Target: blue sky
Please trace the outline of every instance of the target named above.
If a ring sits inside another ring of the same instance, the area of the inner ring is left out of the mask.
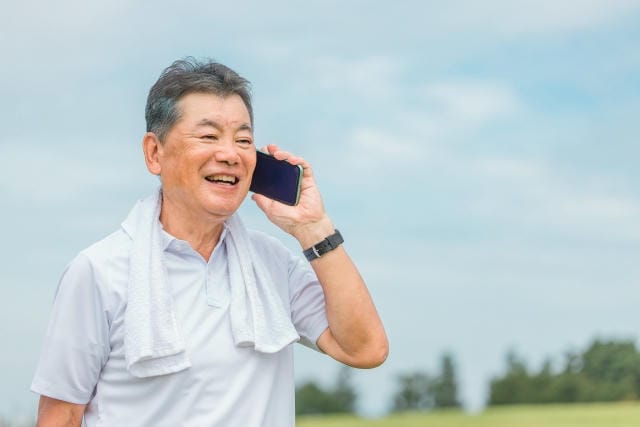
[[[444,350],[453,352],[459,369],[463,399],[471,410],[482,407],[489,378],[502,371],[506,350],[517,349],[535,368],[546,356],[559,356],[569,349],[583,349],[594,337],[638,338],[637,323],[640,241],[640,141],[640,1],[414,1],[374,4],[370,2],[237,2],[220,5],[213,2],[86,2],[29,0],[5,6],[0,21],[1,69],[0,188],[4,245],[0,251],[0,339],[6,346],[1,354],[0,415],[16,416],[33,411],[36,399],[28,391],[57,281],[66,263],[80,250],[115,229],[136,200],[152,192],[158,182],[146,173],[140,149],[146,93],[163,68],[183,56],[212,57],[236,69],[253,82],[257,143],[276,143],[307,158],[313,165],[329,211],[371,288],[391,340],[391,356],[381,369],[355,372],[362,413],[376,415],[386,411],[397,373],[420,369],[432,371]],[[304,349],[297,351],[297,378],[330,381],[339,369],[334,362]],[[296,242],[269,225],[249,199],[241,209],[247,223],[278,235],[295,251]]]

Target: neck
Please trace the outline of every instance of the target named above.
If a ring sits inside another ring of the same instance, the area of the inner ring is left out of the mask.
[[[224,225],[225,218],[213,218],[203,221],[202,217],[191,214],[188,209],[181,209],[173,204],[163,197],[162,205],[160,215],[160,221],[165,231],[178,239],[188,242],[194,250],[200,254],[207,262],[220,238]]]

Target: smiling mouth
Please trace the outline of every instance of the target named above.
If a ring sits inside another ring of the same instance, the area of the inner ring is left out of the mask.
[[[237,184],[239,180],[237,177],[229,175],[209,175],[211,176],[206,176],[205,179],[210,182],[218,184],[230,185],[231,186]]]

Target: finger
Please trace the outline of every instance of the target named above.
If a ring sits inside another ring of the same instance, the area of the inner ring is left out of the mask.
[[[285,151],[280,150],[273,153],[274,157],[279,160],[284,160],[293,165],[301,165],[304,167],[308,167],[308,165],[304,158],[293,154],[291,152]]]
[[[274,201],[263,195],[257,194],[254,193],[251,197],[251,198],[262,211],[266,211],[272,203]]]
[[[267,146],[269,154],[279,160],[284,160],[292,164],[300,164],[304,161],[301,157],[293,155],[292,153],[288,151],[280,150],[278,146],[274,144],[270,144]]]
[[[294,157],[292,153],[278,149],[271,152],[271,153],[276,159],[281,160],[287,160],[292,157]]]
[[[279,160],[285,160],[289,163],[293,165],[301,165],[307,175],[307,169],[310,174],[310,166],[308,162],[302,157],[293,155],[291,152],[287,151],[280,150],[276,144],[269,144],[267,147],[269,153]]]

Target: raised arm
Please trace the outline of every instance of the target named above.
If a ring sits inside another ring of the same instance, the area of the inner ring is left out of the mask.
[[[385,331],[364,281],[342,245],[335,249],[312,261],[311,264],[324,290],[329,327],[320,337],[317,343],[320,349],[335,359],[350,366],[362,368],[370,368],[378,366],[384,362],[388,353],[388,343]],[[314,180],[310,165],[301,158],[279,150],[273,145],[269,145],[268,151],[279,159],[287,159],[290,163],[303,165],[304,173],[299,205],[293,207],[287,206],[256,194],[251,197],[265,213],[272,222],[297,239],[303,249],[307,249],[323,240],[334,233],[335,229],[332,222],[324,210],[321,197]]]
[[[81,426],[86,404],[75,404],[42,395],[39,400],[38,413],[38,418],[36,427],[79,427]]]

